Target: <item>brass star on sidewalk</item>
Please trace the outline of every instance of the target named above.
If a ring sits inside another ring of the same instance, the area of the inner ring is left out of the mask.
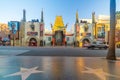
[[[22,68],[21,67],[20,72],[17,72],[3,77],[9,77],[14,76],[21,75],[22,79],[22,80],[26,80],[30,75],[36,73],[40,73],[44,71],[41,71],[35,70],[39,67],[35,67],[33,68],[28,69],[26,68]]]
[[[120,76],[113,75],[108,73],[104,72],[102,68],[97,69],[93,69],[88,67],[84,67],[88,70],[84,71],[81,72],[83,73],[94,74],[99,78],[102,80],[106,80],[106,76],[112,76],[110,77],[120,78]]]

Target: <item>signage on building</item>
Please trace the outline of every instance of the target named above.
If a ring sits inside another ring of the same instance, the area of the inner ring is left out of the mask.
[[[79,29],[80,29],[78,24],[77,26],[76,24],[76,29],[77,33],[79,33]]]
[[[37,36],[38,34],[38,32],[27,32],[27,35],[30,36]]]
[[[92,36],[91,35],[91,33],[81,33],[81,36],[88,37]]]
[[[40,36],[43,37],[43,31],[40,31]]]
[[[44,24],[40,24],[40,31],[43,31],[44,29]]]
[[[40,37],[43,37],[44,25],[45,24],[40,24]]]
[[[97,38],[98,41],[105,41],[105,38]]]
[[[20,26],[18,21],[12,21],[8,22],[9,29],[11,30],[13,34],[17,34],[16,33],[19,29]]]
[[[87,23],[87,21],[85,21],[81,20],[80,23]]]

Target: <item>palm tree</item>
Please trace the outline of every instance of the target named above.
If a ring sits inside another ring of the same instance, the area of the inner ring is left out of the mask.
[[[116,20],[116,0],[110,0],[110,32],[109,36],[110,34],[109,41],[109,48],[108,53],[106,59],[111,60],[116,60],[115,49],[115,34]]]

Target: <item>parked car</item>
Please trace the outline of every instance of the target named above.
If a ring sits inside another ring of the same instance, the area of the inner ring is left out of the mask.
[[[104,42],[97,41],[95,42],[94,42],[87,47],[89,49],[96,49],[94,48],[101,49],[107,49],[108,47],[108,45],[103,43]]]

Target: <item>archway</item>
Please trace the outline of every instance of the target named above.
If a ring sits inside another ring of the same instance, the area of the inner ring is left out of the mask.
[[[91,41],[87,38],[85,38],[82,40],[83,46],[84,47],[88,47],[86,46],[90,45]]]
[[[29,41],[29,46],[37,46],[37,40],[35,38],[31,38]]]
[[[63,44],[63,42],[64,36],[63,31],[62,31],[58,30],[60,31],[55,31],[55,45],[60,46],[64,45]]]

